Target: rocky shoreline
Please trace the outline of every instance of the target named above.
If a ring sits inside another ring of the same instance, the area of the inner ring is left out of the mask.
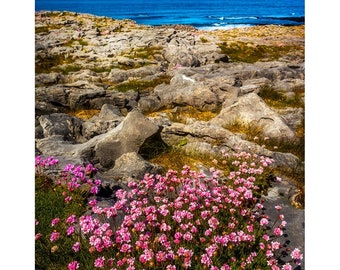
[[[161,154],[162,147],[174,147],[181,148],[182,153],[192,153],[210,156],[216,155],[222,150],[230,151],[235,149],[250,150],[275,159],[275,168],[280,172],[286,186],[272,201],[279,199],[289,202],[285,207],[296,213],[301,218],[292,225],[297,234],[297,247],[304,249],[303,236],[303,209],[297,209],[291,205],[303,207],[303,199],[295,200],[304,187],[303,173],[305,160],[292,152],[266,148],[243,132],[245,128],[256,128],[258,137],[268,137],[279,142],[286,141],[294,143],[303,141],[304,104],[304,26],[285,27],[279,26],[260,26],[232,30],[202,31],[186,26],[166,26],[154,27],[139,25],[129,20],[114,20],[109,18],[68,12],[40,12],[35,15],[35,61],[36,154],[44,156],[54,155],[63,165],[70,162],[81,164],[90,162],[99,168],[101,177],[110,185],[123,184],[132,179],[138,179],[147,172],[160,173],[164,166],[155,162],[157,154]],[[198,162],[196,167],[204,169],[204,164]],[[150,155],[151,148],[157,153]],[[275,102],[269,97],[277,97]]]

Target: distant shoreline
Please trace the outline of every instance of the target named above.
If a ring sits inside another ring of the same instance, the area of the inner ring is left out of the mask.
[[[130,16],[130,18],[121,16],[115,16],[115,17],[104,15],[97,15],[92,13],[84,12],[79,12],[64,10],[36,10],[35,13],[48,12],[64,12],[78,14],[83,14],[100,17],[106,17],[117,20],[131,20],[140,25],[151,26],[167,26],[182,25],[194,28],[200,30],[227,30],[237,28],[243,28],[247,27],[268,25],[289,26],[296,26],[305,24],[305,16],[300,16],[290,17],[286,16],[282,17],[268,16],[241,16],[237,17],[233,16],[222,17],[216,16],[206,16],[206,17],[191,23],[184,22],[190,18],[187,18],[182,21],[175,22],[175,20],[169,19],[169,22],[164,22],[166,16],[155,16],[146,14],[142,14],[134,16]],[[207,18],[212,21],[209,23],[207,23]]]

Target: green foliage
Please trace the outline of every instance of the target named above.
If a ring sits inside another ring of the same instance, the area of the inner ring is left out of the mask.
[[[145,59],[154,60],[154,55],[161,52],[162,48],[163,47],[156,46],[153,46],[149,47],[145,47],[136,49],[131,51],[127,56],[128,57],[134,59],[134,58],[138,58]]]
[[[71,39],[64,43],[64,46],[72,47],[74,44],[78,45],[85,46],[89,45],[87,41],[83,39],[75,39],[71,38]]]
[[[60,72],[64,74],[68,74],[70,72],[79,71],[81,68],[81,66],[72,64],[76,61],[71,57],[67,56],[63,54],[37,54],[35,58],[35,71],[37,74],[42,73]]]
[[[200,39],[202,43],[206,43],[210,41],[208,39],[204,37],[200,37]]]
[[[58,29],[59,29],[63,27],[63,25],[55,24],[54,25],[42,26],[36,26],[35,28],[35,32],[36,34],[47,33],[51,31],[49,30]]]
[[[68,189],[64,186],[56,185],[51,178],[44,174],[40,175],[36,175],[35,184],[35,216],[39,223],[36,227],[36,233],[41,233],[42,235],[40,239],[36,241],[35,252],[35,263],[37,269],[64,269],[66,264],[76,258],[80,256],[73,252],[71,248],[75,241],[75,240],[70,237],[61,237],[57,242],[51,242],[49,238],[54,229],[60,232],[66,232],[65,224],[56,224],[54,228],[51,225],[51,220],[58,217],[63,221],[67,219],[71,214],[80,215],[86,211],[87,207],[85,199],[87,193],[84,191],[74,192],[72,195],[72,200],[67,203],[64,201],[65,197],[61,194]],[[87,244],[79,237],[78,241],[82,241],[83,246]],[[51,247],[57,247],[57,251],[53,252]]]
[[[126,81],[115,86],[112,88],[120,92],[125,92],[129,90],[140,91],[147,91],[151,90],[158,85],[164,83],[169,83],[171,79],[171,77],[167,75],[163,75],[153,80],[142,80],[134,79],[127,81]]]
[[[258,94],[269,106],[277,108],[296,107],[304,107],[304,102],[302,98],[304,95],[304,88],[295,88],[293,92],[295,93],[294,97],[292,98],[288,98],[282,93],[278,91],[267,85],[263,85],[265,86],[262,86]]]
[[[254,63],[258,61],[271,61],[278,60],[284,56],[288,54],[286,53],[292,52],[299,47],[294,45],[278,46],[256,45],[251,43],[247,43],[239,41],[230,43],[224,42],[218,45],[221,49],[222,53],[228,55],[228,56],[232,62],[239,62]]]

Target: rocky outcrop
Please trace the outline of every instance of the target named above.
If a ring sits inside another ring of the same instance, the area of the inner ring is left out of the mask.
[[[46,137],[41,139],[36,139],[36,149],[44,156],[48,156],[52,155],[58,157],[62,160],[66,156],[68,161],[72,160],[76,163],[81,164],[85,162],[95,164],[105,170],[114,167],[116,160],[125,153],[133,152],[138,153],[139,149],[148,138],[153,136],[159,131],[159,127],[154,124],[136,109],[128,114],[119,125],[105,133],[95,136],[83,143],[75,143],[74,141],[66,140],[64,134],[66,127],[58,128],[60,134],[49,133],[45,132]],[[47,117],[41,117],[44,119]]]
[[[276,46],[277,40],[271,36],[267,38],[249,37],[251,30],[243,29],[242,34],[234,35],[228,31],[200,31],[192,27],[178,26],[147,27],[128,20],[114,20],[82,14],[65,13],[59,16],[47,16],[42,12],[36,14],[36,87],[35,92],[36,122],[36,151],[46,156],[51,155],[59,157],[62,162],[93,162],[108,178],[125,180],[140,177],[143,173],[159,171],[157,166],[143,159],[139,152],[146,142],[150,145],[150,140],[156,140],[155,145],[159,143],[171,147],[181,145],[183,151],[214,154],[222,150],[251,149],[259,154],[275,158],[277,166],[303,168],[303,161],[291,153],[285,153],[267,149],[253,141],[249,141],[245,135],[232,130],[231,126],[236,122],[249,126],[258,127],[261,131],[261,135],[276,139],[297,140],[304,120],[303,94],[304,82],[304,62],[299,49],[303,41],[295,36],[295,28],[286,36],[281,37],[282,44],[298,46],[295,59],[291,54],[269,61],[270,56],[254,63],[235,62],[222,50],[229,42],[237,39],[256,45]],[[265,87],[289,100],[302,100],[299,106],[272,108],[261,96],[261,92]],[[185,112],[187,107],[198,113],[214,115],[203,121],[199,116],[189,116],[179,123],[168,115],[169,109],[173,114]],[[79,110],[101,110],[89,119],[81,119],[72,115]],[[260,30],[255,26],[254,33]],[[267,33],[267,26],[263,26]]]
[[[295,133],[288,127],[283,118],[279,116],[276,112],[269,108],[266,104],[257,94],[253,93],[249,93],[242,96],[238,98],[236,102],[230,105],[223,107],[219,115],[210,121],[211,123],[220,125],[227,126],[237,121],[241,121],[243,123],[247,125],[251,125],[259,127],[262,131],[262,135],[274,138],[286,138],[292,140],[296,137]]]

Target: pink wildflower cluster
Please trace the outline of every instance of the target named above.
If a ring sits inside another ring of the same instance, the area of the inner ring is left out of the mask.
[[[158,269],[177,269],[176,265],[184,269],[189,269],[201,266],[208,269],[239,269],[257,267],[260,255],[267,257],[267,266],[271,269],[280,269],[279,263],[275,256],[279,256],[282,244],[274,239],[282,235],[285,223],[283,214],[279,216],[280,224],[274,228],[270,237],[266,233],[269,218],[263,212],[263,206],[253,194],[258,188],[255,183],[257,176],[262,174],[265,168],[271,164],[274,160],[267,158],[243,152],[233,155],[235,160],[233,164],[237,170],[230,172],[226,181],[221,181],[220,172],[212,168],[210,177],[196,172],[185,166],[179,177],[177,171],[169,170],[164,176],[147,174],[141,181],[128,183],[129,190],[120,190],[116,192],[117,201],[112,207],[102,208],[92,201],[92,212],[113,219],[123,216],[123,220],[120,227],[114,231],[110,230],[107,223],[100,223],[98,219],[88,216],[84,216],[79,219],[81,229],[83,233],[89,235],[90,244],[97,252],[101,252],[105,249],[113,249],[117,254],[116,258],[109,258],[105,261],[105,256],[98,257],[95,262],[95,268],[101,268],[107,266],[109,261],[111,269],[140,269],[151,267]],[[255,243],[258,238],[262,240],[259,246]],[[284,269],[292,266],[287,263]],[[278,206],[276,210],[280,211],[282,207]]]
[[[283,265],[279,259],[285,246],[280,242],[286,224],[281,206],[275,207],[278,212],[277,220],[272,224],[269,217],[264,213],[263,201],[254,195],[258,192],[257,180],[274,160],[268,158],[244,152],[232,154],[234,170],[222,177],[220,171],[210,168],[210,176],[191,170],[189,166],[184,166],[180,173],[170,170],[164,175],[156,175],[146,174],[142,180],[128,183],[128,190],[121,189],[116,192],[116,201],[111,207],[100,207],[95,199],[89,200],[88,206],[94,215],[84,215],[77,218],[74,214],[63,220],[56,217],[50,222],[53,230],[50,236],[50,242],[58,241],[62,234],[75,240],[70,248],[74,252],[88,252],[93,256],[92,267],[100,269],[210,269],[214,270],[243,269],[293,269],[293,265],[300,265],[303,257],[299,249],[295,249],[290,253],[291,260]],[[84,167],[69,164],[64,169],[58,183],[67,187],[63,194],[66,203],[69,203],[73,193],[84,185],[88,186],[89,194],[96,195],[101,185],[101,180],[91,178],[97,170],[91,165]],[[81,262],[73,261],[68,264],[69,270],[81,268]],[[80,242],[77,232],[86,243]],[[225,159],[230,156],[224,153]],[[36,240],[42,236],[37,234]]]

